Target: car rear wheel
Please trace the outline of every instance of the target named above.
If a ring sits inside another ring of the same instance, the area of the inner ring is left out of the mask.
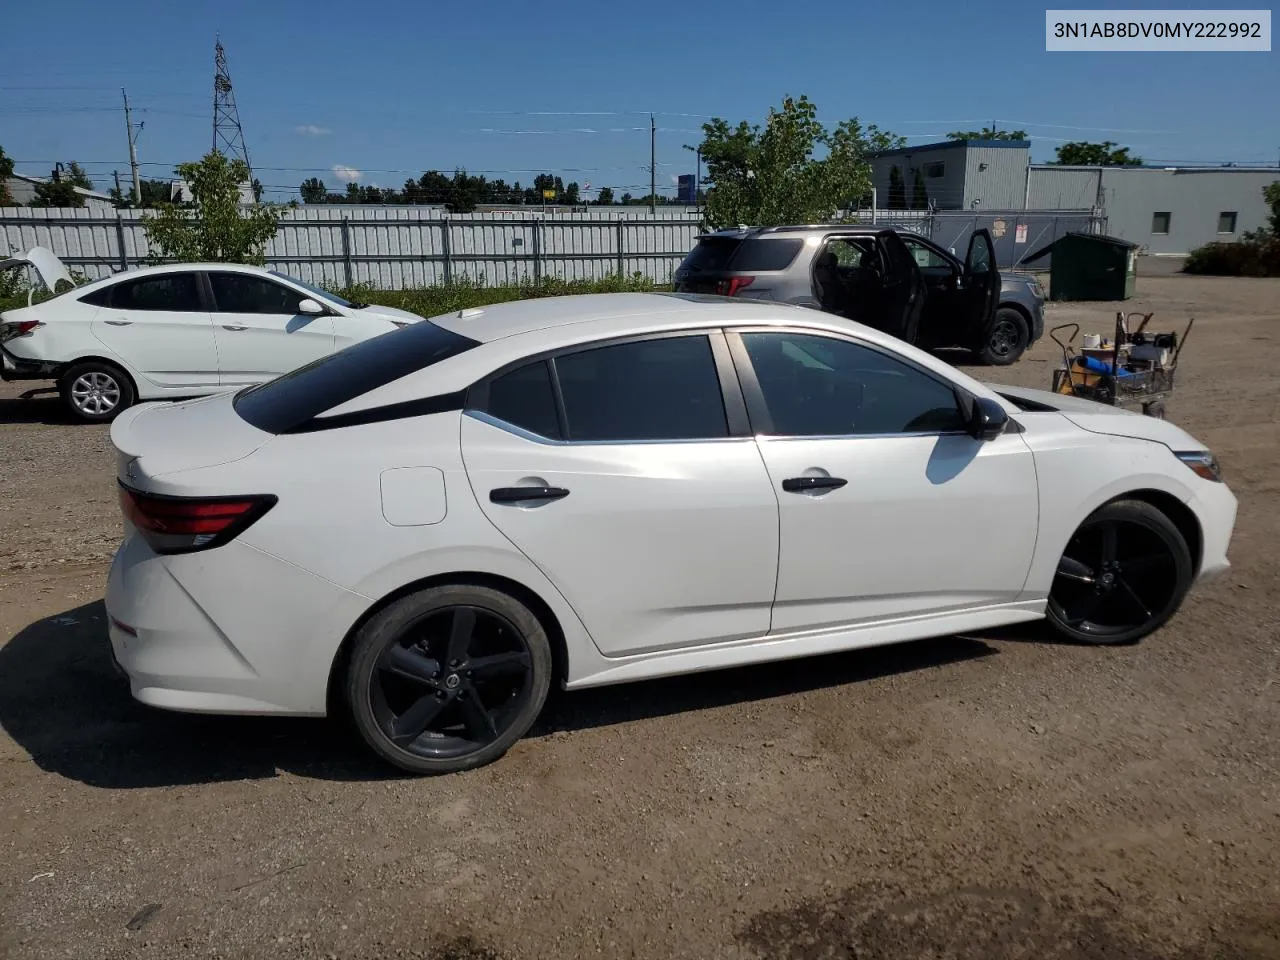
[[[1005,307],[997,310],[987,342],[979,352],[979,358],[984,364],[999,366],[1008,365],[1017,361],[1026,350],[1029,340],[1029,329],[1025,317],[1016,309]]]
[[[357,634],[347,673],[346,697],[356,727],[367,744],[384,759],[406,771],[422,774],[444,774],[475,768],[498,759],[530,728],[540,712],[549,691],[553,661],[547,633],[533,612],[510,595],[487,587],[451,585],[427,589],[398,600],[371,618]]]
[[[1060,560],[1047,603],[1047,620],[1057,633],[1072,641],[1098,645],[1132,644],[1163,626],[1176,612],[1192,583],[1193,561],[1183,535],[1164,513],[1144,501],[1118,500],[1105,505],[1089,516],[1071,538]]]
[[[59,392],[73,416],[85,422],[96,423],[109,422],[135,401],[135,393],[132,383],[124,372],[112,364],[96,361],[91,361],[76,365],[66,372],[59,383]]]

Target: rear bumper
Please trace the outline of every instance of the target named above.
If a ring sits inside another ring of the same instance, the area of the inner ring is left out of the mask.
[[[56,379],[61,365],[50,361],[32,360],[19,357],[0,344],[0,380],[9,381],[38,379],[42,380]]]
[[[345,591],[236,540],[209,551],[160,557],[136,534],[121,543],[109,572],[105,600],[112,656],[129,679],[133,698],[153,707],[194,713],[323,715],[325,711],[329,672],[342,635],[335,635],[328,615]]]

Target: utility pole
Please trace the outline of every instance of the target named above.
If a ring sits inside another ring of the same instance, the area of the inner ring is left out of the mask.
[[[129,146],[130,163],[132,171],[134,203],[136,207],[141,207],[141,194],[139,168],[136,153],[136,136],[131,119],[130,107],[126,92],[122,87],[122,95],[124,103],[124,109]],[[138,129],[139,134],[142,128],[140,123]]]
[[[651,145],[650,167],[651,179],[650,201],[649,206],[651,215],[656,213],[656,127],[653,114],[651,112],[650,119]]]

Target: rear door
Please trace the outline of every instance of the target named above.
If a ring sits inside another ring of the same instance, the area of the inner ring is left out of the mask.
[[[913,345],[917,338],[924,297],[924,286],[920,270],[906,245],[896,231],[886,230],[876,234],[884,259],[883,300],[884,312],[880,329]]]
[[[207,273],[213,308],[214,330],[218,349],[221,385],[230,387],[258,383],[300,367],[332,352],[335,346],[333,317],[329,315],[316,316],[299,313],[298,306],[305,294],[258,274],[215,270]]]
[[[988,230],[979,228],[971,236],[965,260],[963,279],[967,321],[972,342],[976,343],[986,339],[983,335],[991,326],[998,305],[1002,279],[997,268],[993,241]]]
[[[93,319],[91,328],[95,337],[142,376],[158,386],[168,388],[218,385],[217,353],[211,315],[203,298],[197,273],[193,271],[173,271],[126,279],[96,292],[90,302],[101,307]]]
[[[507,370],[471,391],[461,435],[464,464],[479,505],[491,522],[547,576],[577,612],[602,653],[614,657],[764,636],[768,632],[777,571],[778,502],[749,428],[722,332],[714,331],[639,338],[583,348]],[[725,396],[737,399],[726,414]]]

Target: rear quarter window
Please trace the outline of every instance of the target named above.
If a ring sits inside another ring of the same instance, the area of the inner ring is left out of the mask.
[[[478,346],[478,342],[424,321],[357,343],[262,384],[247,388],[236,395],[233,406],[242,419],[261,430],[275,434],[304,430],[321,414],[379,387]]]
[[[800,251],[804,241],[799,239],[750,239],[742,243],[731,260],[729,269],[734,271],[755,272],[783,270],[790,266]]]

